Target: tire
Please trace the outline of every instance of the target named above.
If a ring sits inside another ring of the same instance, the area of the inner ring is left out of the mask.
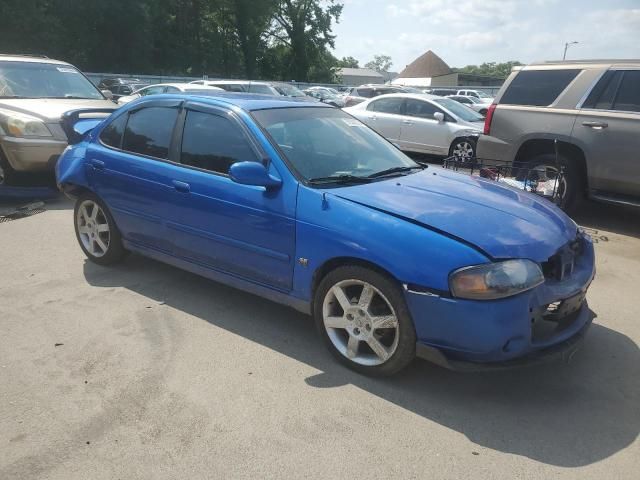
[[[109,210],[102,200],[92,193],[86,192],[77,199],[74,210],[74,222],[76,237],[81,248],[89,260],[100,265],[112,265],[122,260],[126,254],[122,241],[121,235]]]
[[[16,179],[17,175],[15,170],[11,167],[0,147],[0,186],[5,185],[13,185],[16,183]]]
[[[463,137],[461,138],[456,138],[452,143],[449,150],[449,157],[454,157],[458,158],[461,162],[466,163],[470,163],[475,162],[476,156],[476,147],[477,143],[476,139]]]
[[[320,282],[314,294],[313,313],[317,329],[330,351],[341,363],[354,370],[364,374],[375,376],[388,376],[396,373],[408,366],[415,357],[416,351],[416,335],[412,319],[400,287],[395,280],[372,269],[356,265],[339,267],[327,274]]]
[[[560,154],[556,162],[556,154],[541,154],[526,162],[526,166],[528,172],[545,166],[549,167],[549,172],[556,169],[557,164],[564,168],[563,182],[559,186],[559,198],[557,202],[558,206],[568,213],[574,212],[577,210],[584,199],[585,193],[583,178],[582,173],[575,163]],[[550,174],[544,174],[549,178],[553,178]]]

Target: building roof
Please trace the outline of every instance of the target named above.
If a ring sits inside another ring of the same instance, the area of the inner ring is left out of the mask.
[[[366,68],[338,68],[337,74],[343,76],[352,76],[371,77],[375,77],[384,78],[384,76],[378,72],[372,69]]]
[[[432,51],[429,50],[419,57],[410,64],[399,74],[399,78],[431,78],[454,73],[446,63]]]

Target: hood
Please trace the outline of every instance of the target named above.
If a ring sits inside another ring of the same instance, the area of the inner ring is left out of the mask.
[[[577,235],[577,225],[552,203],[536,195],[512,188],[494,181],[463,175],[440,168],[429,167],[422,172],[373,183],[333,189],[329,191],[333,195],[423,225],[474,245],[493,258],[527,258],[539,262],[545,261]]]
[[[68,111],[83,108],[111,108],[116,109],[117,105],[110,100],[76,99],[8,99],[4,100],[0,100],[0,110],[8,110],[37,117],[44,121],[57,121],[61,119],[62,114]]]

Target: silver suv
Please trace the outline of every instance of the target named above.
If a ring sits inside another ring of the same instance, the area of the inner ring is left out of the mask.
[[[559,167],[565,169],[560,191],[562,206],[567,210],[573,210],[584,197],[617,203],[640,205],[640,60],[599,60],[595,61],[551,62],[515,68],[497,95],[486,116],[484,135],[480,137],[477,148],[477,157],[482,161],[502,161],[533,168],[543,176],[553,179]]]
[[[82,108],[117,108],[115,104],[111,101],[86,78],[78,69],[67,63],[42,57],[6,55],[0,53],[0,185],[12,183],[19,172],[52,171],[59,156],[67,146],[67,137],[62,127],[62,116],[65,112]]]

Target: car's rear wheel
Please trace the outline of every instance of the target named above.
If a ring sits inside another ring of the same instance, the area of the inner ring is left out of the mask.
[[[124,256],[126,252],[123,245],[120,233],[107,207],[95,194],[85,193],[76,202],[74,212],[76,236],[82,249],[89,260],[101,265],[109,265],[120,261]]]
[[[529,179],[545,182],[550,181],[554,183],[556,187],[556,203],[564,210],[569,213],[575,211],[579,206],[584,197],[584,189],[580,171],[573,162],[560,155],[556,158],[556,154],[543,154],[535,157],[527,162],[526,166]],[[562,175],[558,175],[560,170],[562,170]]]
[[[453,157],[462,162],[466,163],[470,163],[474,161],[476,156],[476,141],[471,138],[457,138],[452,144],[450,148],[449,155],[451,157]]]
[[[314,318],[318,329],[328,347],[340,362],[357,371],[371,375],[391,375],[406,367],[415,358],[416,338],[414,326],[401,289],[394,280],[374,270],[359,266],[344,266],[333,270],[322,279],[315,293],[314,304]]]

